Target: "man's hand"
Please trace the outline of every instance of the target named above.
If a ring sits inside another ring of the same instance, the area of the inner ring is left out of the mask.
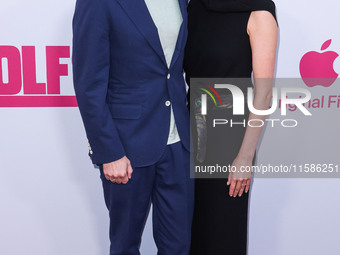
[[[103,164],[103,171],[106,179],[112,182],[119,184],[124,183],[122,184],[127,184],[128,182],[131,177],[133,170],[129,159],[125,156],[124,157],[120,159],[110,163]]]

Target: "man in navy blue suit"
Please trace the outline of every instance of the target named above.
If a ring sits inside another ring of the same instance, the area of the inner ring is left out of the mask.
[[[185,44],[187,35],[186,0],[78,0],[73,21],[73,62],[74,84],[79,107],[84,124],[89,144],[89,154],[93,163],[99,165],[105,201],[110,217],[110,254],[138,255],[144,225],[151,203],[153,204],[153,227],[154,237],[159,255],[189,255],[193,206],[193,182],[190,178],[189,167],[189,114],[186,103],[186,89],[182,71]]]

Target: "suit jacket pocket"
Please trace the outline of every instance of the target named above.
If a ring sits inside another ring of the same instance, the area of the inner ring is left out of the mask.
[[[123,119],[138,119],[142,116],[141,115],[142,108],[140,104],[109,104],[109,108],[112,116],[112,118]]]

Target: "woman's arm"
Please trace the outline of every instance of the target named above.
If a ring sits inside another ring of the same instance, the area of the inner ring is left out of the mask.
[[[254,84],[254,99],[253,104],[255,109],[261,110],[265,110],[269,107],[272,95],[272,88],[273,84],[272,79],[274,75],[278,33],[278,29],[276,21],[272,14],[267,11],[255,11],[250,14],[247,31],[249,35],[252,52]],[[232,164],[238,169],[242,166],[252,166],[252,162],[255,152],[262,130],[260,127],[253,127],[247,126],[244,138],[238,155]],[[229,195],[236,197],[237,195],[241,196],[244,191],[248,192],[250,184],[251,172],[247,173],[230,173],[228,181],[228,185],[230,185]],[[265,120],[266,116],[261,116],[250,113],[249,120],[258,119]]]

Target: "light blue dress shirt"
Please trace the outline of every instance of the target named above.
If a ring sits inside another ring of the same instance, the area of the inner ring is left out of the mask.
[[[150,14],[157,28],[158,33],[165,57],[168,66],[169,68],[172,58],[176,45],[180,29],[183,19],[180,8],[178,0],[144,0],[147,6]],[[167,144],[172,144],[180,141],[180,138],[177,129],[174,117],[173,109],[171,105],[170,125],[170,129]]]

